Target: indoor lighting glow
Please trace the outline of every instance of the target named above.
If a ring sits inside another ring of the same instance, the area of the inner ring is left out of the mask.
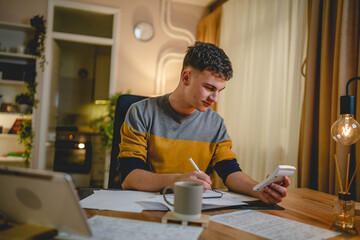
[[[95,104],[98,105],[105,105],[109,104],[109,100],[95,100]]]
[[[79,149],[81,149],[85,148],[85,144],[83,143],[79,143],[78,146]]]
[[[331,128],[331,133],[332,137],[335,141],[340,143],[344,145],[350,145],[356,143],[360,138],[360,127],[359,123],[355,120],[354,116],[355,112],[355,97],[349,95],[349,85],[352,81],[356,80],[360,80],[360,77],[354,77],[347,82],[346,89],[346,96],[340,96],[340,113],[341,115],[339,120],[335,121]]]
[[[360,138],[360,127],[359,123],[355,120],[352,114],[342,114],[339,120],[336,121],[332,126],[331,130],[331,134],[334,140],[344,145],[349,145],[353,144],[359,140]]]

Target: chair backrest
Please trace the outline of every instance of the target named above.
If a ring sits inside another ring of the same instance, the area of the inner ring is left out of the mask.
[[[119,152],[119,143],[121,142],[120,129],[125,119],[126,114],[130,106],[134,103],[149,97],[128,94],[120,95],[117,101],[116,106],[114,123],[113,132],[113,136],[111,154],[111,159],[109,173],[108,189],[121,189],[120,176],[119,165],[117,159]]]

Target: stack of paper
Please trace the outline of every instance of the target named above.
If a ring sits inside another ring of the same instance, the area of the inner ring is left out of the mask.
[[[83,208],[94,209],[107,210],[131,212],[141,212],[144,210],[156,210],[163,211],[172,210],[173,208],[164,201],[163,196],[159,193],[137,191],[119,190],[101,190],[93,192],[95,193],[79,202]],[[237,194],[233,194],[226,192],[222,192],[222,198],[206,198],[207,194],[214,194],[205,191],[203,201],[203,210],[215,209],[216,208],[231,206],[245,205],[244,201],[258,200],[257,199]],[[169,196],[169,202],[174,199]]]

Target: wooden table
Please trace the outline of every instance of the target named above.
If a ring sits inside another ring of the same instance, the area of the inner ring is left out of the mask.
[[[337,197],[332,195],[304,188],[293,188],[288,190],[288,196],[279,205],[285,208],[285,210],[260,210],[260,212],[266,213],[316,226],[330,230],[333,222],[333,209],[334,201]],[[262,239],[264,238],[242,231],[214,222],[210,221],[208,228],[205,227],[199,239]],[[141,213],[133,213],[110,211],[105,211],[90,209],[86,209],[86,213],[89,218],[95,215],[100,215],[125,218],[132,219],[149,221],[160,222],[162,217],[165,213],[160,211],[144,211]],[[360,235],[351,235],[347,233],[342,233],[342,234],[330,239],[360,239]],[[214,211],[207,211],[203,213],[205,214],[213,215],[232,212],[238,210],[218,210]],[[356,216],[355,221],[356,230],[360,230],[360,216]]]

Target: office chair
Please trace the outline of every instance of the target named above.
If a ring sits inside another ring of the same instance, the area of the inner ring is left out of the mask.
[[[120,174],[119,165],[117,159],[119,152],[119,143],[121,142],[120,129],[125,119],[126,114],[130,106],[134,103],[149,97],[125,94],[118,97],[116,105],[113,132],[113,136],[111,154],[111,159],[109,173],[108,189],[121,189]]]

